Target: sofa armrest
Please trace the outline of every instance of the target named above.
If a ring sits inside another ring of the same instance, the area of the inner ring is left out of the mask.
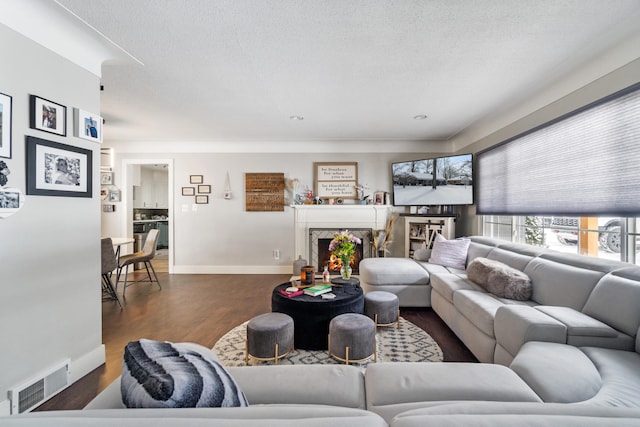
[[[498,308],[495,316],[494,325],[494,330],[497,343],[513,357],[517,354],[523,344],[529,341],[538,341],[562,343],[566,343],[567,328],[564,324],[530,306],[518,305],[505,305]]]

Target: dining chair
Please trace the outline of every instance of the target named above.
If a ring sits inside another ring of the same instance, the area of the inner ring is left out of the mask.
[[[122,304],[113,285],[111,278],[113,271],[117,269],[118,264],[115,252],[113,246],[112,238],[101,238],[101,267],[102,283],[103,301],[116,299],[122,311],[123,307]]]
[[[158,229],[151,229],[148,233],[143,246],[142,250],[128,255],[121,256],[118,265],[116,289],[120,281],[122,270],[125,269],[125,275],[123,289],[123,298],[125,298],[126,287],[138,282],[142,282],[147,280],[138,280],[128,283],[128,274],[129,266],[136,263],[144,263],[148,278],[148,282],[151,284],[154,282],[161,288],[157,275],[151,261],[155,255],[156,248],[159,231]],[[148,269],[151,268],[151,272]],[[151,273],[153,273],[153,279]]]

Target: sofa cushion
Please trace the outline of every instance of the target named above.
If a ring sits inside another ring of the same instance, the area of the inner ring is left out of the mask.
[[[615,337],[619,335],[614,329],[604,323],[585,314],[568,307],[552,306],[535,306],[536,309],[559,321],[567,326],[567,336],[581,336],[604,337]]]
[[[434,291],[438,293],[451,303],[453,303],[453,296],[456,291],[461,290],[469,290],[484,291],[481,287],[466,278],[466,275],[462,275],[447,273],[435,273],[431,275],[431,285]]]
[[[468,279],[478,284],[489,292],[499,297],[513,299],[523,301],[530,299],[532,291],[531,288],[531,282],[528,276],[522,272],[503,263],[495,260],[479,257],[470,262],[467,268],[467,275]]]
[[[453,293],[453,302],[456,309],[476,327],[490,337],[495,337],[494,326],[494,321],[496,312],[503,304],[498,298],[491,294],[482,291],[464,290],[460,290]]]
[[[429,285],[429,272],[419,263],[414,260],[406,258],[399,258],[385,257],[383,258],[365,258],[360,262],[359,269],[360,281],[372,285]]]
[[[403,362],[401,363],[382,363],[370,364],[365,371],[365,383],[368,409],[380,415],[388,421],[400,413],[410,410],[427,407],[449,401],[472,401],[479,400],[505,402],[513,401],[524,402],[540,402],[539,397],[512,371],[505,366],[481,363],[421,363]]]
[[[530,277],[532,284],[532,299],[542,305],[554,305],[570,307],[580,311],[584,306],[591,292],[604,273],[597,271],[540,258],[534,258],[527,266],[523,272]]]
[[[616,272],[607,275],[599,281],[593,290],[582,311],[586,314],[598,319],[631,336],[635,336],[637,330],[640,323],[640,309],[638,309],[638,303],[640,300],[640,282],[634,279],[622,276],[627,271],[621,271],[620,273]],[[637,269],[637,267],[630,267],[629,272]]]
[[[524,271],[524,270],[528,264],[534,257],[530,255],[522,254],[515,252],[500,247],[495,249],[486,257],[493,260],[498,261],[520,271]]]
[[[467,252],[471,241],[467,238],[448,240],[440,234],[438,233],[435,238],[429,262],[436,264],[459,269],[464,269],[466,264]]]
[[[220,407],[248,406],[247,401],[234,380],[222,366],[205,352],[200,352],[189,346],[164,342],[143,339],[128,343],[125,347],[121,383],[122,402],[129,408]]]
[[[589,403],[602,404],[621,407],[640,407],[640,354],[630,351],[625,351],[594,347],[580,347],[580,349],[591,361],[597,369],[604,382],[598,393]]]
[[[602,387],[602,379],[597,369],[587,356],[577,348],[566,344],[531,341],[524,344],[509,367],[514,371],[546,402],[564,403],[581,402],[594,397]]]

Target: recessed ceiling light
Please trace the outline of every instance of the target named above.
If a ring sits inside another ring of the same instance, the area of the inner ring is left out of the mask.
[[[297,115],[293,115],[289,117],[292,120],[304,120],[304,117],[302,116]]]
[[[427,118],[427,115],[417,115],[413,117],[415,120],[423,120]]]

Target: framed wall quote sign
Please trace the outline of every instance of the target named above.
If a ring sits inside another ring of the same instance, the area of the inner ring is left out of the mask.
[[[324,198],[334,198],[353,199],[357,198],[356,186],[358,185],[358,167],[357,162],[316,162],[314,165],[314,172],[315,192],[317,197]]]

